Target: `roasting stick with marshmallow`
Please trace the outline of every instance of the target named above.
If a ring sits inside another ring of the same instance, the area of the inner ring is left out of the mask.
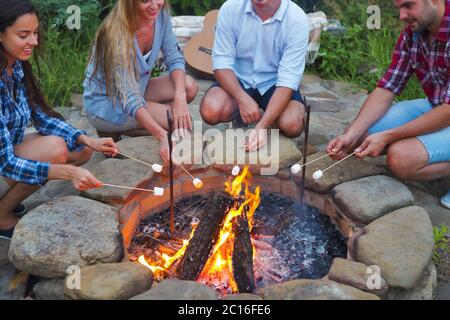
[[[233,176],[237,176],[240,172],[240,168],[239,166],[243,159],[244,156],[245,158],[245,150],[241,155],[241,156],[238,161],[236,165],[236,166],[233,167],[232,172],[231,172]]]
[[[119,152],[117,153],[128,158],[136,161],[147,166],[151,167],[153,171],[159,173],[161,172],[163,168],[162,165],[158,164],[150,164],[135,158],[122,152]]]
[[[323,156],[308,162],[302,165],[298,164],[296,164],[291,167],[291,171],[293,174],[297,174],[301,172],[303,167],[305,167],[310,164],[314,163],[320,160],[329,156],[329,154],[326,154]]]
[[[173,162],[185,171],[187,175],[189,175],[193,180],[193,184],[196,189],[200,189],[202,188],[204,184],[203,183],[200,179],[195,177],[190,174],[188,170],[184,168],[184,166],[175,159],[173,159]]]
[[[108,187],[112,187],[124,189],[133,190],[139,191],[150,192],[155,194],[155,196],[163,196],[164,192],[164,189],[162,188],[156,187],[152,190],[150,189],[146,189],[130,187],[103,183],[102,186]]]
[[[329,167],[323,170],[316,170],[318,171],[314,172],[313,177],[314,180],[318,180],[322,178],[325,172],[326,172],[335,166],[351,157],[357,153],[356,151],[351,154],[347,156],[341,160],[335,163]]]

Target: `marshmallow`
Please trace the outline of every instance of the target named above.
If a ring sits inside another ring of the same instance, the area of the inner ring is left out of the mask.
[[[232,171],[232,175],[235,176],[237,176],[240,172],[240,167],[238,166],[234,166],[236,167],[233,167]]]
[[[155,187],[154,190],[154,195],[157,196],[163,196],[164,193],[164,189],[163,188]]]
[[[319,171],[314,172],[313,177],[314,180],[318,180],[322,178],[323,176],[323,171],[321,170],[317,170]]]
[[[162,171],[163,167],[161,165],[157,164],[153,164],[152,166],[152,170],[155,172],[160,173]]]
[[[300,173],[302,170],[302,166],[300,164],[296,164],[292,166],[291,169],[291,173],[295,175],[296,174]]]
[[[201,189],[203,187],[203,183],[199,178],[195,178],[193,181],[193,185],[194,185],[196,189]]]

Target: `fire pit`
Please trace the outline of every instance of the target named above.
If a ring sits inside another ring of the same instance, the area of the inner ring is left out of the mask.
[[[256,184],[246,167],[239,176],[234,179],[228,178],[222,188],[212,189],[200,195],[188,196],[176,204],[176,221],[174,235],[170,231],[170,209],[155,212],[154,207],[142,214],[145,218],[140,222],[128,249],[130,261],[138,261],[152,270],[156,279],[173,278],[198,281],[216,289],[220,296],[235,293],[251,293],[257,288],[296,279],[320,279],[326,275],[335,257],[345,257],[347,252],[345,239],[328,216],[322,214],[316,209],[305,205],[280,193],[271,193],[270,184],[261,184],[265,190]]]

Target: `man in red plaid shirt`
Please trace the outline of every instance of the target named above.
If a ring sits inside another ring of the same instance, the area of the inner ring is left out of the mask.
[[[387,165],[394,174],[405,180],[427,181],[450,176],[450,4],[450,0],[392,0],[400,12],[400,20],[407,24],[397,42],[390,67],[363,105],[357,117],[344,133],[331,141],[326,149],[333,159],[340,159],[356,150],[356,157],[376,157],[387,151]],[[427,98],[393,104],[395,96],[400,94],[413,73],[420,81]],[[450,209],[450,191],[441,200],[442,205]]]

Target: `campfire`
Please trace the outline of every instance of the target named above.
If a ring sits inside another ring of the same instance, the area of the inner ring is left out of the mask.
[[[232,293],[253,291],[255,287],[253,264],[255,249],[252,244],[250,235],[254,222],[254,214],[260,203],[260,189],[259,185],[252,193],[249,186],[252,176],[246,166],[241,174],[233,180],[229,179],[225,184],[225,194],[215,194],[209,201],[205,211],[199,222],[192,225],[192,230],[188,239],[183,240],[182,247],[172,255],[163,252],[159,261],[148,261],[142,254],[137,261],[151,269],[158,280],[168,275],[176,275],[179,279],[194,280],[219,288],[228,288]]]
[[[153,271],[154,277],[158,281],[167,278],[175,278],[200,282],[214,288],[222,297],[227,294],[253,292],[255,288],[260,288],[273,284],[296,279],[319,279],[327,274],[333,258],[346,256],[345,240],[330,219],[315,209],[273,193],[267,192],[263,194],[259,186],[253,187],[251,183],[252,177],[248,168],[244,168],[239,176],[230,178],[225,184],[223,192],[214,191],[180,200],[176,205],[175,233],[169,231],[169,209],[158,212],[141,223],[128,250],[131,261],[138,261]]]

